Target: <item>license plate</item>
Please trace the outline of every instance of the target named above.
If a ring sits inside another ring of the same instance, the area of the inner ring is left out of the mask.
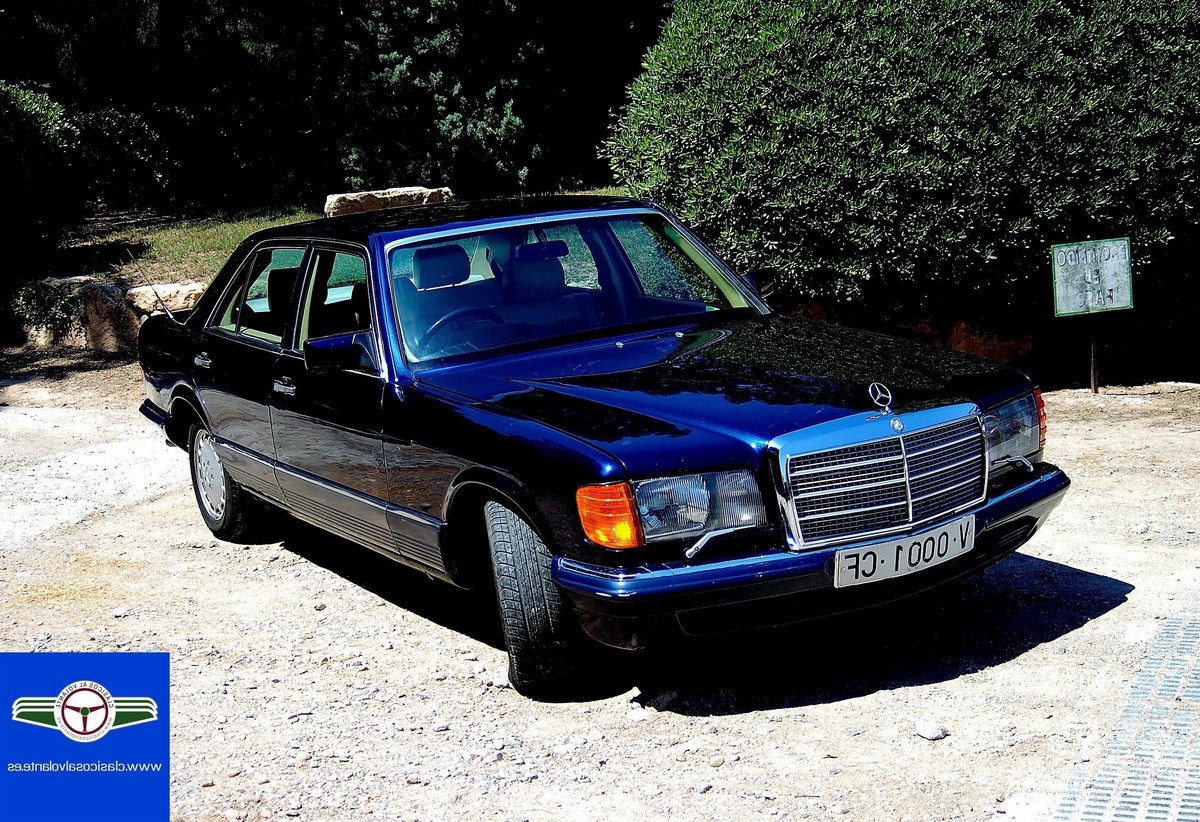
[[[975,534],[974,516],[970,515],[933,530],[889,542],[879,543],[869,547],[845,549],[837,552],[835,556],[834,586],[839,588],[875,582],[907,575],[938,565],[973,549]]]

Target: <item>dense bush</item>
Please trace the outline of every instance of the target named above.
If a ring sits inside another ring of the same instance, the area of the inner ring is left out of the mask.
[[[653,197],[676,209],[742,268],[776,267],[792,303],[808,298],[843,307],[841,315],[909,326],[924,319],[952,316],[1004,331],[1010,318],[1050,315],[1050,244],[1119,235],[1132,237],[1137,305],[1169,308],[1172,289],[1198,290],[1194,260],[1200,151],[1200,7],[1196,0],[1162,3],[1157,0],[892,0],[869,4],[846,0],[795,0],[785,3],[750,0],[678,0],[606,148],[618,179],[635,194]]]
[[[3,231],[11,278],[13,265],[23,266],[57,244],[63,230],[77,220],[87,194],[73,177],[72,159],[78,133],[64,109],[44,94],[0,82],[0,191],[8,204]]]

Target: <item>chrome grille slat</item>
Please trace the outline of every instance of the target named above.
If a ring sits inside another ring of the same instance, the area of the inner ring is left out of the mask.
[[[789,455],[783,468],[802,546],[809,547],[853,540],[877,534],[895,532],[921,522],[951,513],[984,498],[986,473],[986,446],[979,417],[969,416],[894,437],[815,452]]]
[[[861,490],[899,484],[903,483],[903,479],[891,479],[882,481],[862,484],[851,486],[837,486],[838,493],[850,493]],[[821,496],[826,496],[827,492],[820,490],[794,494],[794,498],[798,499]]]
[[[907,507],[908,503],[906,499],[904,501],[881,504],[850,509],[840,509],[824,513],[813,513],[800,517],[801,521],[817,519],[824,519],[833,516],[847,515],[887,509],[902,506]]]

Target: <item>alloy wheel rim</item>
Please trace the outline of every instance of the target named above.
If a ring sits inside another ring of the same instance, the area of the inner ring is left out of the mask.
[[[209,517],[214,520],[220,520],[225,512],[226,502],[226,484],[225,473],[211,436],[204,430],[197,434],[193,458],[199,499]]]

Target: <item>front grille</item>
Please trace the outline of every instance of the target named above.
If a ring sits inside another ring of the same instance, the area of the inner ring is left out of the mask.
[[[967,417],[950,423],[875,442],[792,456],[787,460],[787,473],[801,538],[805,547],[855,539],[933,519],[982,499],[985,491],[985,441],[978,417]]]

